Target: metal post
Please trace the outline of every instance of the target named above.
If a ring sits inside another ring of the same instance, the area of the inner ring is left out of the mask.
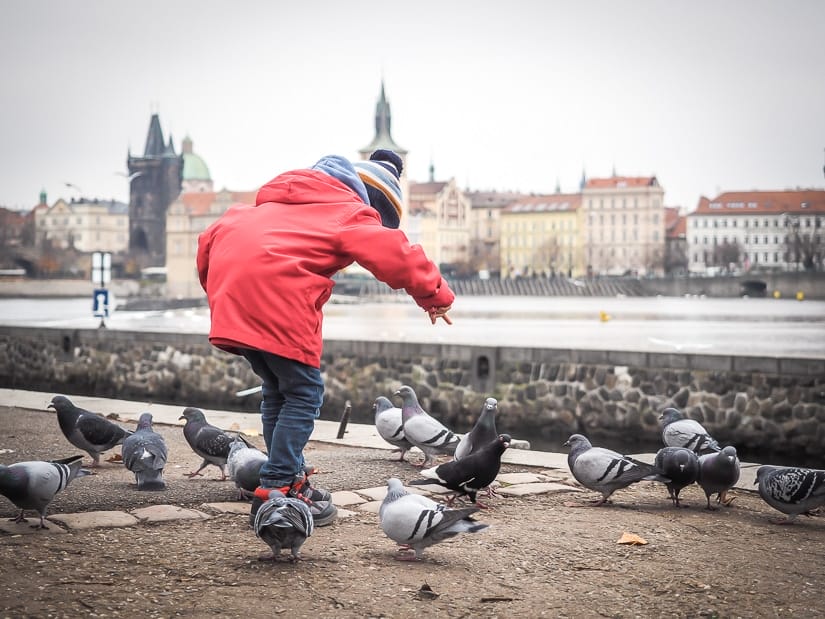
[[[343,439],[349,419],[351,411],[351,404],[348,399],[345,404],[344,410],[340,419],[339,427],[336,439]]]

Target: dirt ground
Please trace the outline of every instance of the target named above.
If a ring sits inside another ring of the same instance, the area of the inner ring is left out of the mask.
[[[0,606],[3,617],[329,617],[333,618],[390,617],[812,617],[825,615],[825,518],[801,518],[792,526],[771,525],[769,518],[780,516],[754,493],[737,491],[732,507],[709,513],[702,492],[694,485],[681,493],[688,508],[673,509],[663,486],[645,482],[615,494],[613,506],[572,507],[596,495],[588,492],[491,499],[491,508],[478,514],[491,528],[428,549],[420,562],[396,562],[394,544],[382,534],[375,514],[361,512],[316,531],[303,548],[303,562],[259,562],[267,547],[254,536],[244,515],[221,515],[208,520],[18,536],[0,535]],[[206,479],[187,480],[183,475],[201,462],[184,441],[180,426],[156,426],[169,443],[168,491],[156,493],[136,492],[131,474],[118,464],[106,462],[96,475],[77,479],[51,504],[50,513],[129,509],[150,504],[168,503],[189,507],[235,499],[234,483],[218,481],[218,469],[209,467]],[[395,462],[392,452],[313,443],[308,446],[308,459],[322,470],[314,482],[333,491],[383,486],[391,475],[408,481],[419,476],[411,464]],[[61,435],[53,412],[0,407],[0,463],[63,457],[77,453]],[[625,531],[644,538],[648,544],[631,546],[616,543]],[[15,516],[15,506],[0,496],[0,518]],[[502,472],[541,471],[506,464]]]

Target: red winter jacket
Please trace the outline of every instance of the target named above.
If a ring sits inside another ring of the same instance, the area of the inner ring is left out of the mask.
[[[334,273],[356,261],[394,289],[404,289],[424,310],[452,305],[454,295],[434,263],[428,259],[420,245],[411,245],[403,231],[383,227],[378,212],[362,201],[352,189],[324,172],[306,169],[281,174],[262,187],[257,195],[255,206],[235,204],[199,236],[197,267],[201,284],[207,294],[211,313],[210,343],[232,353],[239,347],[259,349],[319,368],[322,349],[322,309],[332,293]]]

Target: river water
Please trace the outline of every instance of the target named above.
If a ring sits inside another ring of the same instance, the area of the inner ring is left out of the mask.
[[[334,296],[325,309],[324,331],[325,339],[420,342],[469,345],[536,347],[570,349],[615,350],[825,359],[825,302],[776,299],[511,297],[460,297],[450,314],[455,324],[431,324],[425,313],[406,297],[367,301]],[[85,298],[32,299],[0,299],[0,324],[68,328],[97,328],[101,319],[92,316],[92,300]],[[105,324],[110,329],[208,334],[209,314],[207,307],[159,311],[114,311]],[[825,467],[823,458],[788,461],[787,456],[742,453],[742,457],[769,463]],[[565,452],[560,442],[544,441],[532,444],[534,449]],[[659,445],[638,445],[637,451],[654,451]],[[620,445],[603,445],[620,450]]]
[[[431,324],[425,313],[407,298],[361,302],[334,296],[325,308],[324,333],[325,339],[440,343],[451,344],[688,353],[825,359],[825,302],[782,299],[692,298],[459,297],[451,314],[453,324]],[[0,299],[0,324],[71,328],[96,328],[101,320],[92,316],[92,299],[81,298],[35,299]],[[110,329],[208,334],[209,316],[207,307],[159,311],[115,311],[105,322]]]

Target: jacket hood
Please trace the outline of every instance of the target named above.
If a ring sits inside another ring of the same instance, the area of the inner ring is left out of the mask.
[[[271,180],[260,188],[257,194],[255,204],[259,205],[270,202],[290,204],[355,202],[357,194],[350,187],[337,180],[329,174],[315,169],[301,169],[283,173]]]

